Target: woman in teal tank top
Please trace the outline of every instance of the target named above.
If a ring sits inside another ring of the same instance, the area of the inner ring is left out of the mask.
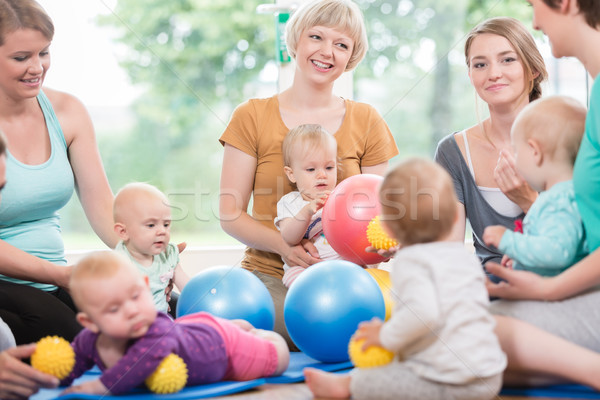
[[[83,105],[71,95],[42,87],[50,62],[49,48],[54,32],[52,21],[35,0],[8,0],[0,3],[0,129],[7,137],[6,182],[0,203],[0,317],[11,329],[18,344],[33,342],[46,335],[60,335],[69,340],[81,329],[75,320],[75,309],[67,292],[70,269],[66,264],[60,230],[58,211],[67,203],[75,188],[92,228],[111,249],[117,241],[112,228],[112,193],[105,175],[97,147],[91,120]]]
[[[510,363],[505,376],[505,384],[530,384],[534,382],[546,384],[567,380],[584,384],[600,391],[600,379],[597,373],[600,369],[600,257],[600,54],[600,3],[596,0],[529,0],[533,8],[533,28],[543,31],[549,38],[554,56],[559,57],[576,56],[595,80],[592,87],[584,135],[576,160],[573,177],[576,201],[583,221],[590,252],[588,256],[570,268],[555,277],[542,277],[531,272],[511,270],[497,265],[488,266],[489,271],[506,280],[498,285],[488,284],[488,290],[491,296],[532,301],[506,301],[492,302],[491,312],[501,311],[502,316],[497,317],[497,334]]]

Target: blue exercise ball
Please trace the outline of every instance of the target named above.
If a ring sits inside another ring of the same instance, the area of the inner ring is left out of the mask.
[[[361,267],[351,262],[340,260],[332,260],[318,263],[311,266],[298,277],[288,290],[284,304],[284,319],[289,335],[299,349],[309,356],[321,362],[341,362],[349,360],[348,345],[360,322],[370,320],[374,317],[385,319],[385,305],[383,295],[376,281]]]
[[[210,313],[215,316],[228,319],[244,319],[251,323],[255,328],[273,330],[274,326],[275,313],[274,304],[269,292],[260,279],[250,272],[240,267],[226,266],[214,266],[200,272],[190,279],[181,292],[177,305],[176,314],[179,317],[193,313],[203,311]]]

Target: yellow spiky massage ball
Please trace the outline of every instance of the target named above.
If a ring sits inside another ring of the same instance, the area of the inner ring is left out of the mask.
[[[149,390],[158,394],[166,394],[178,392],[186,386],[188,375],[188,370],[186,365],[182,358],[174,354],[166,356],[156,369],[145,381],[145,383]]]
[[[379,216],[375,216],[368,224],[366,234],[367,234],[367,238],[371,246],[377,249],[381,249],[386,250],[390,248],[399,245],[397,241],[387,235],[382,226],[380,221]]]
[[[355,367],[360,368],[372,368],[385,365],[391,362],[394,357],[394,353],[382,347],[376,346],[370,346],[365,351],[361,350],[365,339],[355,340],[353,336],[349,343],[349,348],[348,348],[350,359]]]
[[[34,352],[31,356],[31,365],[36,369],[45,373],[51,374],[61,380],[67,377],[73,369],[75,362],[75,354],[69,342],[63,338],[56,336],[46,336],[38,341]]]

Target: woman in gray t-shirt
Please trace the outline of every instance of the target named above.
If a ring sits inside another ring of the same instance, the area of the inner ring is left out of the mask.
[[[500,263],[502,255],[497,249],[486,246],[482,241],[483,230],[490,225],[503,225],[510,229],[515,229],[515,221],[521,219],[538,195],[515,170],[510,140],[510,131],[513,121],[524,106],[541,96],[540,83],[548,77],[543,59],[531,35],[523,24],[515,19],[506,17],[490,18],[477,26],[468,35],[465,45],[465,55],[471,81],[478,95],[488,106],[490,116],[476,125],[457,133],[450,134],[439,142],[434,159],[446,169],[452,177],[459,202],[459,219],[452,236],[457,240],[464,240],[467,219],[471,225],[475,250],[483,265],[491,260]]]

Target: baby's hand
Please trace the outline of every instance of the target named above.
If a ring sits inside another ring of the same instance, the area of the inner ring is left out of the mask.
[[[483,240],[486,245],[492,245],[498,248],[503,235],[508,228],[499,225],[489,226],[489,227],[485,228],[483,235]]]
[[[387,259],[393,257],[397,251],[402,247],[399,243],[398,245],[391,247],[388,249],[378,249],[374,247],[370,246],[366,247],[365,252],[376,253],[383,257]]]
[[[374,318],[369,321],[362,322],[360,323],[357,331],[353,335],[356,340],[364,339],[363,350],[365,350],[369,347],[374,346],[382,346],[379,338],[379,334],[381,329],[383,325],[383,321],[378,318]]]
[[[99,379],[95,379],[95,380],[84,382],[80,384],[74,385],[64,390],[62,394],[75,393],[83,393],[99,395],[109,395],[110,393],[109,391]]]
[[[330,192],[331,191],[327,191],[322,193],[318,193],[314,199],[310,201],[309,208],[310,206],[310,210],[313,215],[324,206],[329,196]]]
[[[513,260],[505,254],[505,256],[504,254],[501,261],[501,265],[507,268],[512,269],[513,267]]]

